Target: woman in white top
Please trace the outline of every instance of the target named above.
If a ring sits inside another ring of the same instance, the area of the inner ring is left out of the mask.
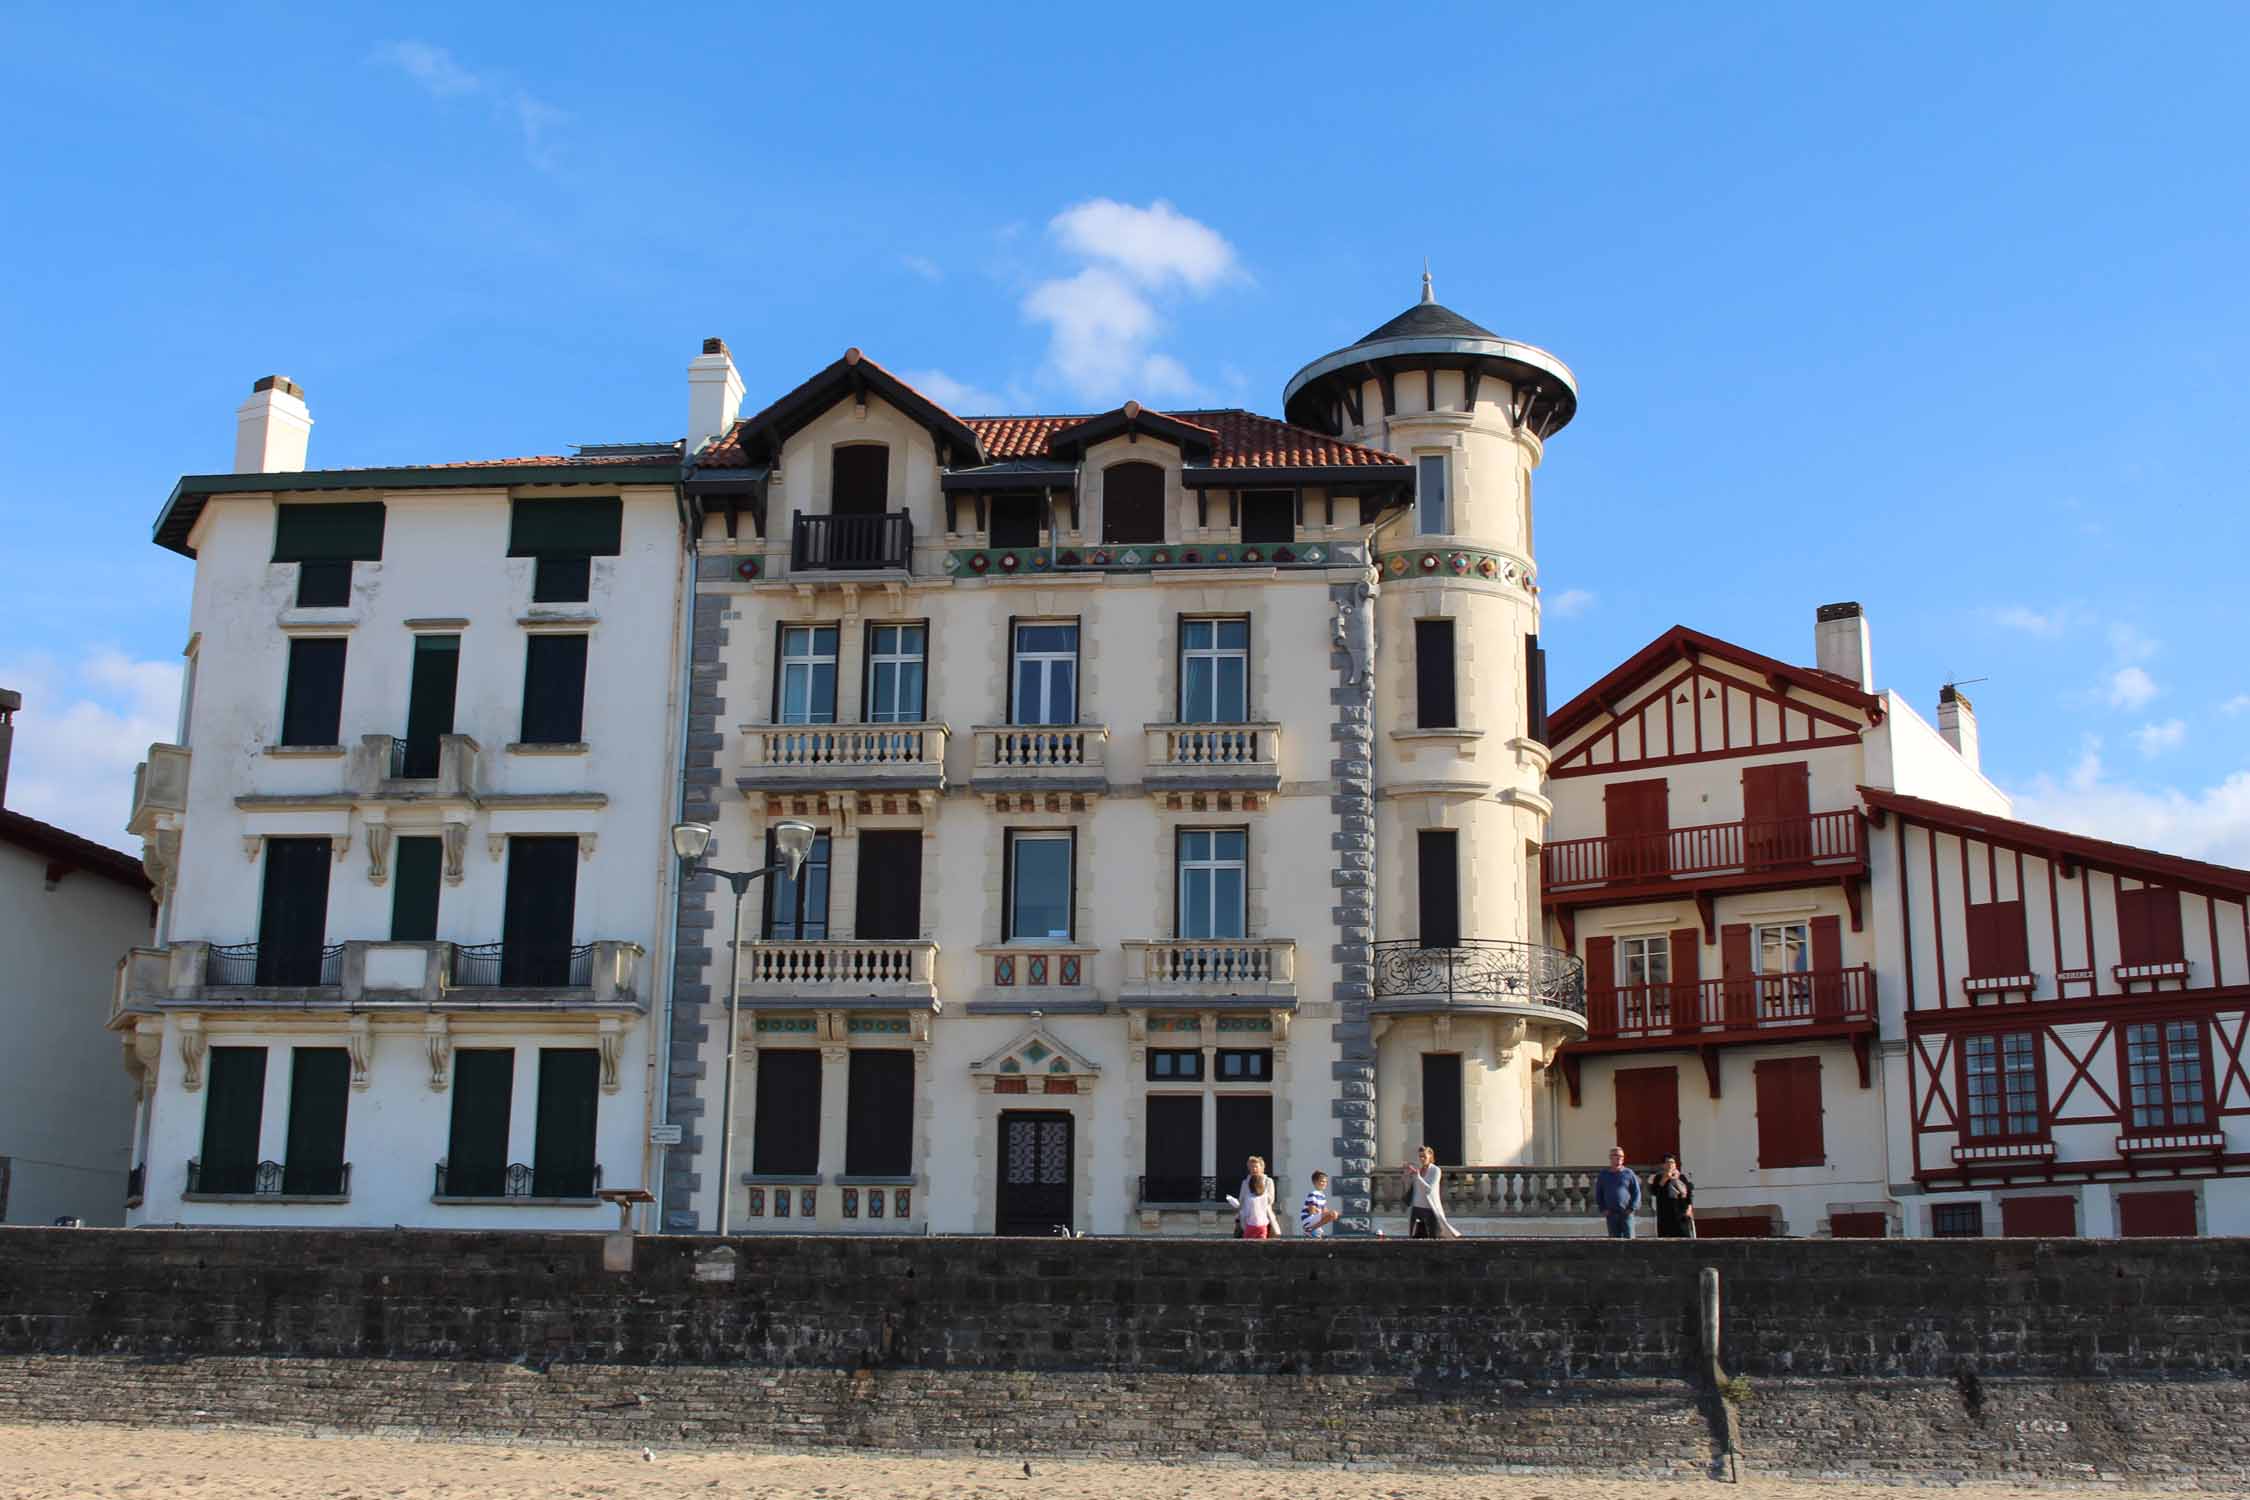
[[[1248,1239],[1266,1239],[1275,1237],[1274,1190],[1272,1180],[1256,1170],[1246,1179],[1238,1213],[1243,1238]]]
[[[1276,1186],[1263,1156],[1253,1155],[1247,1159],[1246,1174],[1235,1200],[1238,1222],[1243,1237],[1248,1237],[1247,1230],[1250,1223],[1250,1201],[1254,1196],[1264,1199],[1264,1220],[1269,1226],[1278,1223],[1275,1206]],[[1261,1187],[1254,1191],[1253,1182],[1262,1183]]]
[[[1440,1185],[1443,1171],[1436,1165],[1434,1148],[1424,1144],[1418,1150],[1418,1161],[1402,1165],[1410,1195],[1410,1238],[1462,1237],[1444,1213]]]

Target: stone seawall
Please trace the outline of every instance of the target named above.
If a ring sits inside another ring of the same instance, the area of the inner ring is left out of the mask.
[[[643,1238],[628,1270],[605,1270],[601,1236],[354,1232],[0,1230],[0,1420],[220,1422],[441,1437],[885,1448],[1701,1472],[1739,1430],[1742,1462],[1770,1472],[2154,1479],[2236,1486],[2250,1469],[2250,1242],[1365,1243]],[[1721,1271],[1725,1393],[1701,1388],[1695,1279],[1704,1265]]]

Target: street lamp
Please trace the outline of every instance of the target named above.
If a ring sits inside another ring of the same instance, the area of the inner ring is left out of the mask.
[[[723,1091],[718,1234],[729,1234],[732,1196],[731,1168],[734,1116],[732,1107],[738,1047],[739,979],[743,900],[754,881],[779,873],[795,880],[818,833],[811,824],[787,819],[774,825],[771,833],[778,862],[752,871],[736,872],[701,866],[701,860],[712,842],[713,831],[708,824],[682,822],[671,829],[672,844],[683,866],[683,880],[701,870],[729,881],[735,898],[728,1006],[727,1049]]]

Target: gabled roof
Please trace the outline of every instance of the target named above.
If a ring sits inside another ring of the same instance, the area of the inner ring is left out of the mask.
[[[1833,673],[1786,663],[1683,626],[1675,626],[1548,715],[1549,745],[1557,746],[1682,661],[1705,656],[1725,661],[1774,683],[1784,683],[1841,704],[1858,707],[1879,718],[1882,711],[1882,698]]]
[[[11,843],[47,860],[54,878],[79,870],[98,875],[146,895],[152,886],[139,861],[122,852],[17,812],[0,808],[0,842]]]
[[[2194,860],[2027,823],[1987,813],[1861,785],[1858,790],[1867,807],[1888,812],[1917,823],[2086,866],[2121,872],[2154,884],[2239,900],[2250,897],[2250,871]]]
[[[1149,434],[1178,448],[1186,458],[1208,460],[1216,449],[1217,433],[1211,428],[1179,417],[1143,408],[1133,400],[1119,408],[1055,430],[1048,436],[1048,451],[1054,457],[1080,459],[1092,445],[1122,434]]]
[[[950,412],[854,348],[754,416],[743,419],[693,460],[699,468],[753,467],[770,463],[787,439],[816,420],[842,400],[873,392],[930,432],[946,464],[984,463],[988,456],[977,433]]]

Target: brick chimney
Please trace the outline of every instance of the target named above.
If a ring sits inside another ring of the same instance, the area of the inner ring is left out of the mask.
[[[302,388],[286,377],[275,375],[256,380],[251,397],[238,408],[234,473],[265,473],[302,471],[305,467],[311,421]]]
[[[690,408],[685,454],[690,458],[710,442],[724,435],[738,418],[745,389],[723,338],[704,339],[702,353],[689,364]]]
[[[1971,770],[1979,769],[1979,743],[1977,723],[1971,700],[1950,682],[1941,688],[1937,719],[1939,731],[1948,744],[1952,746]]]
[[[21,706],[21,694],[14,690],[0,689],[0,807],[4,807],[13,734],[13,718]]]
[[[1874,687],[1868,626],[1863,610],[1858,602],[1840,602],[1819,606],[1816,611],[1816,667],[1851,681],[1864,691],[1872,692]]]

